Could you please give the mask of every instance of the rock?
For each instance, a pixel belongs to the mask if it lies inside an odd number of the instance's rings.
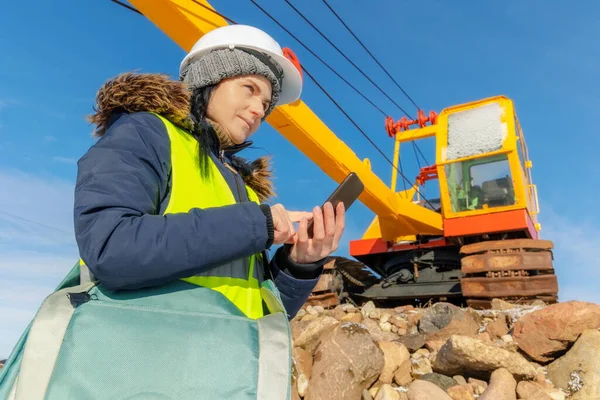
[[[489,334],[490,333],[485,332],[483,333],[478,334],[476,338],[481,341],[487,344],[493,344],[493,343]]]
[[[463,335],[468,336],[477,334],[479,330],[479,324],[477,320],[476,314],[462,310],[458,307],[448,303],[437,303],[425,311],[419,322],[419,331],[427,334],[427,340],[446,341],[451,335]]]
[[[312,321],[318,319],[319,316],[316,314],[310,314],[306,313],[301,319],[301,321]]]
[[[307,351],[299,347],[294,347],[293,352],[294,369],[295,371],[294,375],[296,378],[296,385],[297,391],[300,397],[304,397],[311,376],[312,368],[312,355]]]
[[[460,385],[464,385],[468,383],[462,375],[455,375],[452,378]]]
[[[433,369],[437,372],[448,375],[460,374],[464,371],[470,372],[474,375],[480,372],[490,372],[503,367],[512,373],[520,377],[534,378],[536,374],[535,370],[524,357],[519,354],[497,347],[486,344],[476,339],[463,336],[452,336],[442,347],[438,353],[433,364]]]
[[[340,305],[340,306],[344,312],[348,313],[355,312],[358,310],[353,304],[347,303],[348,304],[344,304]]]
[[[419,331],[417,325],[419,324],[420,320],[424,313],[424,311],[423,311],[412,310],[407,312],[404,316],[406,318],[408,326],[407,331],[409,333],[418,333]]]
[[[380,323],[385,323],[389,321],[391,316],[389,315],[391,314],[383,314],[380,319]]]
[[[370,392],[366,389],[363,390],[363,391],[361,400],[373,400],[373,398]]]
[[[504,335],[500,338],[504,343],[508,344],[513,343],[513,337],[510,335]]]
[[[323,306],[315,305],[314,307],[313,305],[313,310],[317,312],[317,314],[321,314],[324,313],[325,310]]]
[[[392,341],[398,339],[398,337],[395,333],[391,332],[384,332],[379,325],[377,321],[368,318],[363,320],[363,324],[368,330],[371,335],[376,342],[385,341]]]
[[[453,379],[447,376],[441,374],[435,373],[430,373],[422,375],[419,379],[431,382],[445,391],[450,387],[457,385],[457,382]]]
[[[481,395],[486,390],[488,386],[487,382],[473,378],[469,378],[468,382],[472,387],[476,395]]]
[[[545,307],[546,305],[546,304],[543,300],[537,299],[531,303],[532,306],[537,307]]]
[[[361,313],[348,313],[340,320],[343,322],[348,322],[361,323],[363,319],[363,317]]]
[[[493,339],[500,338],[508,333],[509,331],[506,320],[506,316],[502,315],[492,322],[486,326],[485,330],[489,335]]]
[[[293,318],[297,319],[302,318],[305,314],[306,316],[306,310],[304,309],[299,309],[295,317]]]
[[[335,318],[339,321],[341,321],[346,315],[346,313],[340,305],[339,305],[334,308],[332,315]]]
[[[369,312],[369,318],[373,319],[378,320],[381,318],[381,313],[379,309],[375,309]]]
[[[552,400],[549,394],[544,391],[539,385],[533,382],[523,381],[518,383],[516,390],[517,393],[521,399],[534,400]]]
[[[372,386],[368,391],[371,397],[375,397],[377,394],[379,390],[379,386]]]
[[[499,299],[494,298],[496,299],[492,299],[491,304],[491,308],[494,310],[509,310],[515,308],[516,306],[506,301]]]
[[[414,358],[425,357],[429,357],[430,355],[430,351],[427,349],[422,348],[422,349],[417,350],[413,355]]]
[[[404,345],[396,342],[382,342],[377,343],[383,352],[384,358],[384,365],[378,380],[385,384],[391,384],[396,370],[405,362],[410,360],[410,354]]]
[[[411,373],[413,377],[419,377],[426,374],[434,372],[433,371],[430,360],[425,357],[421,357],[417,358],[412,358],[411,361],[412,366]]]
[[[584,330],[600,328],[600,305],[577,301],[566,302],[554,304],[526,315],[514,324],[513,338],[518,347],[536,361],[541,362],[551,361],[566,350],[571,343],[575,341]]]
[[[552,400],[565,400],[566,398],[566,394],[560,389],[554,389],[552,390],[548,390],[547,392],[550,396]]]
[[[301,399],[298,393],[297,386],[297,382],[293,382],[292,386],[291,395],[291,400],[301,400]]]
[[[425,340],[426,336],[425,334],[410,334],[412,335],[407,335],[400,337],[397,341],[405,345],[408,350],[412,352],[416,351],[424,346],[426,342]]]
[[[407,395],[409,400],[452,400],[450,396],[437,386],[430,382],[422,380],[415,380],[410,386],[408,390]]]
[[[516,392],[515,392],[517,384],[512,374],[506,368],[500,368],[491,373],[490,383],[484,393],[479,398],[479,400],[516,400]]]
[[[379,389],[376,396],[374,400],[399,400],[400,396],[399,394],[391,385],[387,384],[383,384]]]
[[[408,327],[408,322],[404,319],[398,316],[394,315],[389,318],[389,322],[396,326],[397,327],[401,330],[406,330]]]
[[[293,347],[293,356],[294,366],[298,375],[303,374],[310,380],[312,367],[312,355],[307,351],[299,347]]]
[[[449,396],[454,400],[475,400],[474,393],[472,386],[468,384],[460,384],[448,388],[446,391]]]
[[[392,327],[391,323],[387,322],[383,323],[380,322],[379,326],[383,332],[392,332]]]
[[[315,306],[310,305],[306,307],[306,312],[311,315],[318,315],[317,309],[316,311],[314,307]]]
[[[414,306],[412,305],[406,305],[402,306],[399,306],[394,308],[393,311],[397,313],[405,313],[409,311],[415,310]]]
[[[304,400],[329,400],[335,398],[360,398],[364,389],[370,387],[377,379],[384,365],[383,353],[370,336],[368,331],[361,324],[343,323],[328,331],[323,334],[315,350],[312,371],[312,377]]]
[[[301,374],[298,378],[297,383],[297,391],[300,397],[304,397],[308,388],[309,380],[305,375]]]
[[[311,353],[316,345],[320,336],[331,327],[339,324],[339,321],[332,317],[328,316],[321,316],[323,317],[318,317],[307,326],[297,337],[294,342],[294,346],[302,347],[303,348]]]
[[[370,318],[369,317],[370,313],[376,309],[375,305],[374,305],[373,301],[369,301],[363,305],[361,309],[361,313],[362,313],[364,319]]]
[[[407,386],[413,381],[412,374],[412,361],[409,359],[402,363],[394,373],[394,381],[397,385],[402,386]]]
[[[444,345],[446,341],[444,340],[428,340],[425,344],[426,347],[429,351],[434,352],[438,352],[443,345]]]
[[[589,399],[600,398],[600,331],[593,329],[584,331],[574,345],[565,355],[548,365],[547,369],[548,373],[547,377],[553,382],[555,386],[564,390],[572,393],[570,400]],[[569,329],[569,327],[564,327],[564,329]]]
[[[425,311],[419,321],[418,327],[420,332],[427,334],[435,333],[448,325],[456,314],[461,312],[460,308],[448,303],[436,303]]]

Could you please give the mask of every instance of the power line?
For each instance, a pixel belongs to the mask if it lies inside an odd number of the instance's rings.
[[[387,162],[394,167],[393,163],[384,153],[360,127],[343,109],[333,98],[318,82],[305,68],[304,71],[313,81],[327,96],[336,106],[349,120],[359,131],[376,149]],[[408,180],[401,170],[396,167],[395,168],[398,172],[405,181],[412,185],[413,183]],[[434,209],[433,205],[416,189],[416,192]]]
[[[196,0],[192,0],[195,4],[199,5],[204,8],[210,11],[224,19],[229,22],[233,24],[238,24],[238,23],[222,14],[211,8],[201,3]]]
[[[384,116],[390,115],[384,112],[381,108],[376,105],[355,87],[343,77],[328,64],[319,56],[292,33],[258,4],[253,0],[249,0],[264,13],[281,28],[287,33],[291,36],[302,46],[308,51],[322,63],[332,72],[341,79],[357,93],[374,107]]]
[[[118,0],[109,0],[111,1],[114,3],[115,3],[136,13],[143,16],[143,12],[142,14],[140,11],[133,7],[122,2]]]
[[[349,32],[367,52],[372,58],[382,69],[387,75],[395,84],[409,100],[417,109],[421,109],[413,100],[408,94],[398,83],[385,68],[377,59],[368,49],[363,43],[353,32],[349,27],[335,11],[327,2],[326,0],[322,0],[329,9],[337,18],[344,26]]]
[[[324,3],[335,16],[363,48],[379,66],[402,92],[417,109],[421,109],[408,94],[400,85],[391,75],[387,70],[372,53],[357,36],[351,29],[335,11],[327,2],[326,0],[323,0]],[[419,168],[421,168],[416,152],[418,151],[425,162],[425,163],[429,165],[429,163],[426,158],[421,151],[417,144],[413,141],[411,141],[417,162],[419,164]]]
[[[353,62],[330,40],[309,20],[305,17],[303,13],[298,10],[289,0],[285,0],[288,5],[302,18],[314,29],[333,47],[356,69],[367,79],[385,96],[397,107],[402,111],[405,115],[410,117],[409,113],[407,112],[395,101],[376,83],[366,74]]]
[[[33,224],[49,229],[68,235],[72,235],[72,233],[67,232],[67,231],[50,226],[30,219],[23,217],[4,211],[0,210],[0,213],[16,219],[17,219]]]
[[[262,7],[253,0],[249,0],[274,22],[296,40],[301,45],[317,58],[320,61],[351,87],[364,98],[381,112],[385,116],[387,115],[369,100],[345,79],[331,67],[321,58],[309,48],[298,38]],[[311,76],[311,78],[317,85],[334,103],[351,121],[367,139],[387,161],[394,165],[368,136],[346,113],[319,83]],[[403,172],[402,163],[399,157],[399,163],[400,169],[396,168],[396,169],[404,179],[403,184],[404,189],[407,190],[405,181],[412,185],[412,183],[406,177]],[[304,71],[309,75],[310,75],[305,67],[303,67]],[[423,195],[422,197],[427,201]],[[413,146],[414,148],[414,141]]]

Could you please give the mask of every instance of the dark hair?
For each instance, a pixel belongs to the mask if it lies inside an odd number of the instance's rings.
[[[199,165],[202,176],[207,176],[209,171],[209,157],[211,152],[218,152],[219,141],[216,133],[213,128],[206,120],[209,101],[217,85],[211,85],[201,88],[193,89],[191,97],[190,114],[194,122],[194,128],[191,133],[199,141]]]

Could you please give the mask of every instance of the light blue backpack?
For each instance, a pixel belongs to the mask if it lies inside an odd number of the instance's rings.
[[[243,400],[256,399],[289,400],[291,395],[291,338],[288,320],[277,289],[271,280],[264,280],[261,290],[270,314],[257,320],[248,319],[218,292],[181,281],[177,281],[158,287],[132,291],[109,291],[89,278],[85,266],[80,269],[79,262],[44,302],[0,371],[0,399],[21,400],[118,399],[238,399]]]

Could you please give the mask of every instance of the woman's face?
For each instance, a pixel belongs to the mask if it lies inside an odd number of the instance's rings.
[[[247,75],[223,80],[217,85],[209,103],[207,111],[207,116],[222,126],[232,141],[236,144],[241,144],[251,136],[258,128],[269,106],[271,98],[271,83],[266,77],[259,75]]]

